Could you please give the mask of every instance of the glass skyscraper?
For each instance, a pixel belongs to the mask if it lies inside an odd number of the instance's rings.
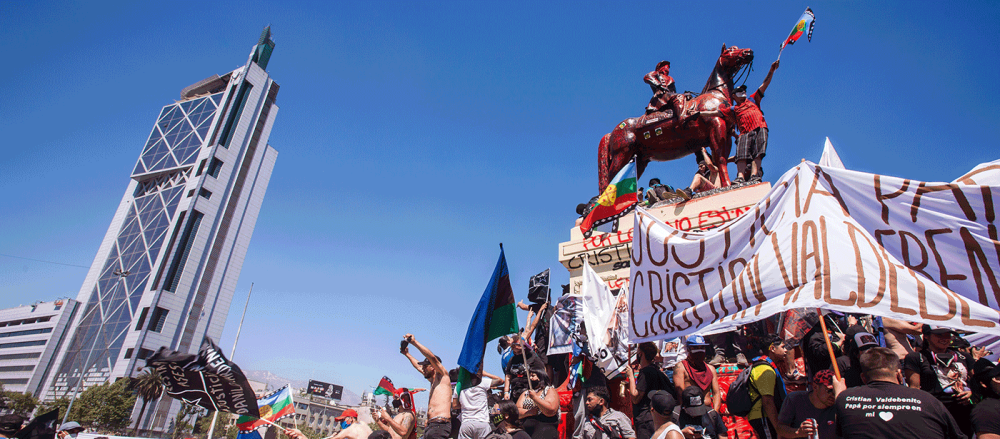
[[[265,28],[246,65],[222,76],[214,75],[182,90],[180,100],[162,108],[134,168],[127,189],[77,298],[81,304],[65,341],[57,353],[40,397],[45,400],[72,396],[75,391],[124,376],[135,376],[151,353],[163,345],[179,351],[197,352],[204,335],[217,340],[221,336],[240,271],[278,152],[267,143],[278,108],[274,103],[279,88],[265,70],[274,46],[269,28]],[[171,404],[166,399],[140,421],[143,428],[164,429]]]

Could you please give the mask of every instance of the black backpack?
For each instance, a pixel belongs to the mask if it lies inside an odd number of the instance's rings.
[[[726,400],[727,409],[731,415],[745,417],[751,412],[752,408],[760,398],[760,393],[751,376],[751,371],[756,367],[760,365],[766,365],[773,368],[767,361],[762,360],[758,360],[749,367],[740,372],[738,376],[730,385],[727,393]],[[775,369],[776,377],[774,395],[776,402],[776,406],[779,408],[785,396],[785,389],[779,373]],[[751,398],[750,393],[751,387],[759,395],[755,398]]]

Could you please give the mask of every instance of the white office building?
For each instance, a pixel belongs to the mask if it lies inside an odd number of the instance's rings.
[[[267,143],[278,109],[275,102],[279,87],[265,71],[274,45],[267,27],[244,66],[220,76],[214,75],[182,90],[180,100],[163,107],[139,156],[122,199],[76,300],[83,304],[72,321],[71,332],[55,356],[56,367],[46,380],[41,397],[45,401],[69,396],[88,387],[122,377],[135,376],[144,366],[146,357],[163,345],[178,351],[197,352],[204,336],[219,340],[278,152]],[[170,409],[178,404],[165,398],[140,421],[142,429],[161,430],[167,428]]]
[[[54,355],[59,348],[80,302],[70,299],[61,299],[50,302],[37,302],[31,305],[0,310],[0,382],[5,390],[20,393],[29,392],[37,396],[50,370]]]

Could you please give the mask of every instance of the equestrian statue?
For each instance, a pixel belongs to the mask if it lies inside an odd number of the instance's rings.
[[[734,86],[733,76],[743,67],[753,62],[753,50],[723,45],[717,63],[700,95],[693,99],[688,100],[675,92],[673,81],[669,76],[669,63],[663,61],[645,79],[653,89],[654,95],[644,116],[624,120],[610,133],[601,138],[598,152],[599,168],[599,191],[603,191],[618,172],[635,156],[638,178],[650,161],[666,161],[678,159],[693,153],[699,153],[707,146],[711,152],[711,167],[717,168],[722,186],[729,186],[730,182],[727,170],[727,162],[731,148],[730,134],[735,124],[730,108]]]

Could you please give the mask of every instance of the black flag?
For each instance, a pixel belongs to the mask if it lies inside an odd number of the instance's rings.
[[[529,281],[528,300],[533,303],[538,304],[546,303],[550,301],[549,286],[549,278],[550,270],[547,269],[542,272],[531,277]]]
[[[59,409],[57,408],[38,416],[33,419],[13,436],[16,438],[21,439],[53,439],[56,433],[57,425],[59,418]]]
[[[204,337],[198,356],[170,350],[163,346],[147,359],[147,366],[156,368],[163,377],[166,395],[206,409],[259,418],[260,416],[256,397],[245,376],[237,365],[227,360],[210,338]]]

